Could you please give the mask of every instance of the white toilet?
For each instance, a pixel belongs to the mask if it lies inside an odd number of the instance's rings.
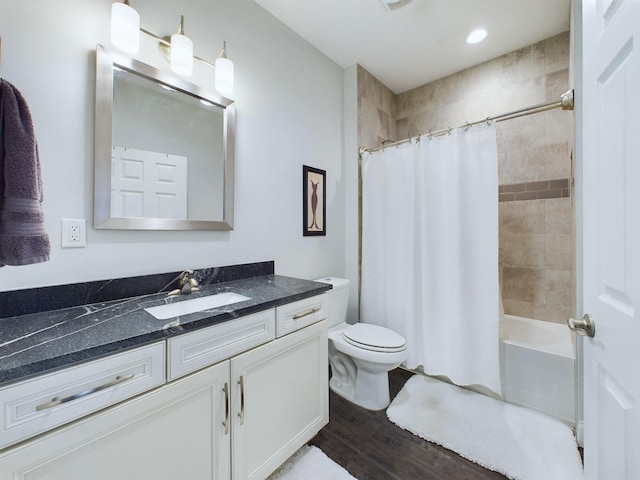
[[[388,376],[389,371],[399,366],[408,356],[405,338],[395,331],[376,325],[361,323],[351,325],[345,322],[349,295],[349,280],[335,277],[327,277],[315,281],[330,284],[334,287],[328,291],[328,315],[329,361],[331,366],[332,376],[329,383],[331,390],[348,400],[369,410],[384,410],[390,403]]]

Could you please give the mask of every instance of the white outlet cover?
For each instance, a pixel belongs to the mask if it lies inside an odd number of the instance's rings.
[[[86,219],[62,219],[61,238],[61,244],[62,248],[82,248],[86,247]]]

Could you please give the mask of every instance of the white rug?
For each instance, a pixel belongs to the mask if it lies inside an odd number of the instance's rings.
[[[305,445],[300,449],[286,462],[267,479],[270,480],[356,480],[355,477],[351,476],[344,468],[334,462],[328,457],[318,447]]]
[[[564,424],[543,414],[497,400],[421,375],[414,375],[405,385],[387,409],[387,415],[392,422],[422,438],[445,447],[478,464],[516,480],[582,480],[583,468],[572,431]]]

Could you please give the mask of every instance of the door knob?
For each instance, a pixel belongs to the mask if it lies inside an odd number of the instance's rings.
[[[595,323],[591,316],[587,312],[582,319],[575,319],[571,318],[567,319],[567,323],[570,329],[571,330],[582,336],[594,337],[595,333]]]

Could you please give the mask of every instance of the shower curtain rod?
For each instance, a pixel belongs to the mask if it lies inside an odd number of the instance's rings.
[[[385,143],[382,145],[374,147],[361,147],[359,151],[360,155],[366,152],[370,153],[376,151],[410,142],[415,139],[425,136],[431,138],[448,134],[453,130],[462,128],[467,129],[473,126],[494,121],[498,122],[557,108],[561,108],[564,110],[573,110],[574,106],[574,91],[571,89],[561,95],[561,99],[557,101],[553,101],[532,106],[495,116],[453,127],[423,134],[402,140]]]

